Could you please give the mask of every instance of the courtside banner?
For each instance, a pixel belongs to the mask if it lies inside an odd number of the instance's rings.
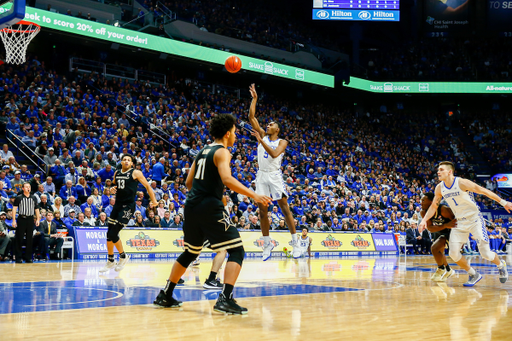
[[[82,36],[145,49],[222,65],[229,56],[236,55],[232,52],[227,52],[180,41],[104,24],[26,6],[25,20],[39,24],[41,27],[53,29]],[[242,62],[242,69],[292,80],[334,88],[334,76],[287,65],[236,54]],[[8,9],[13,4],[9,3],[2,6],[0,10]]]
[[[308,233],[313,241],[310,252],[352,252],[397,251],[397,247],[392,234],[317,232]],[[182,230],[160,229],[126,228],[119,233],[126,252],[144,254],[163,253],[167,254],[184,252],[183,234]],[[75,236],[78,254],[106,254],[106,228],[75,228]],[[240,231],[245,251],[249,253],[257,253],[263,251],[263,238],[260,231]],[[271,241],[274,245],[274,252],[282,251],[285,247],[290,250],[291,237],[288,231],[278,232],[272,231],[271,236]],[[203,253],[210,253],[210,249],[204,249]]]

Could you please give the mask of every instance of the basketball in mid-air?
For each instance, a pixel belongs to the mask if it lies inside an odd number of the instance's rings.
[[[239,57],[235,56],[231,56],[227,58],[225,62],[225,67],[228,72],[232,73],[236,73],[241,70],[242,64],[242,63]]]

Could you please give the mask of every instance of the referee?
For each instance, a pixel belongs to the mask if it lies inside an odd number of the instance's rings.
[[[40,215],[37,200],[34,195],[31,195],[31,186],[29,182],[25,182],[22,187],[23,193],[17,196],[13,204],[13,210],[12,214],[13,218],[12,227],[16,228],[15,239],[16,263],[22,263],[22,248],[23,240],[26,234],[26,242],[25,263],[33,263],[32,256],[34,221],[34,215],[35,217],[35,225],[39,227]],[[16,220],[15,218],[17,212],[19,214]]]

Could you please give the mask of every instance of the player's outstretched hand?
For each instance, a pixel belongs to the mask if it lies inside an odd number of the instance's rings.
[[[158,202],[156,201],[151,201],[149,205],[150,205],[150,208],[158,207]]]
[[[262,141],[262,140],[261,136],[259,132],[255,130],[251,130],[251,135],[255,137],[256,137],[256,138],[260,144]]]
[[[457,228],[457,219],[453,219],[453,220],[449,222],[446,224],[445,225],[446,228]]]
[[[110,188],[110,193],[112,194],[116,194],[117,190],[117,186],[113,186],[111,187]]]
[[[422,220],[418,227],[418,232],[420,233],[424,232],[422,231],[425,230],[427,226],[427,223],[426,222]]]
[[[507,212],[510,213],[512,210],[512,202],[508,202],[504,207]]]
[[[249,90],[253,99],[257,99],[258,97],[256,90],[255,85],[256,84],[252,83],[249,88]]]
[[[267,206],[272,203],[272,198],[263,195],[255,194],[254,198],[253,198],[256,203],[260,203],[266,206]]]

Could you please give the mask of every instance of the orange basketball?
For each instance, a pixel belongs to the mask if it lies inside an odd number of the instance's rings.
[[[227,58],[225,62],[225,67],[229,73],[236,73],[241,70],[242,64],[241,59],[236,56],[231,56]]]

